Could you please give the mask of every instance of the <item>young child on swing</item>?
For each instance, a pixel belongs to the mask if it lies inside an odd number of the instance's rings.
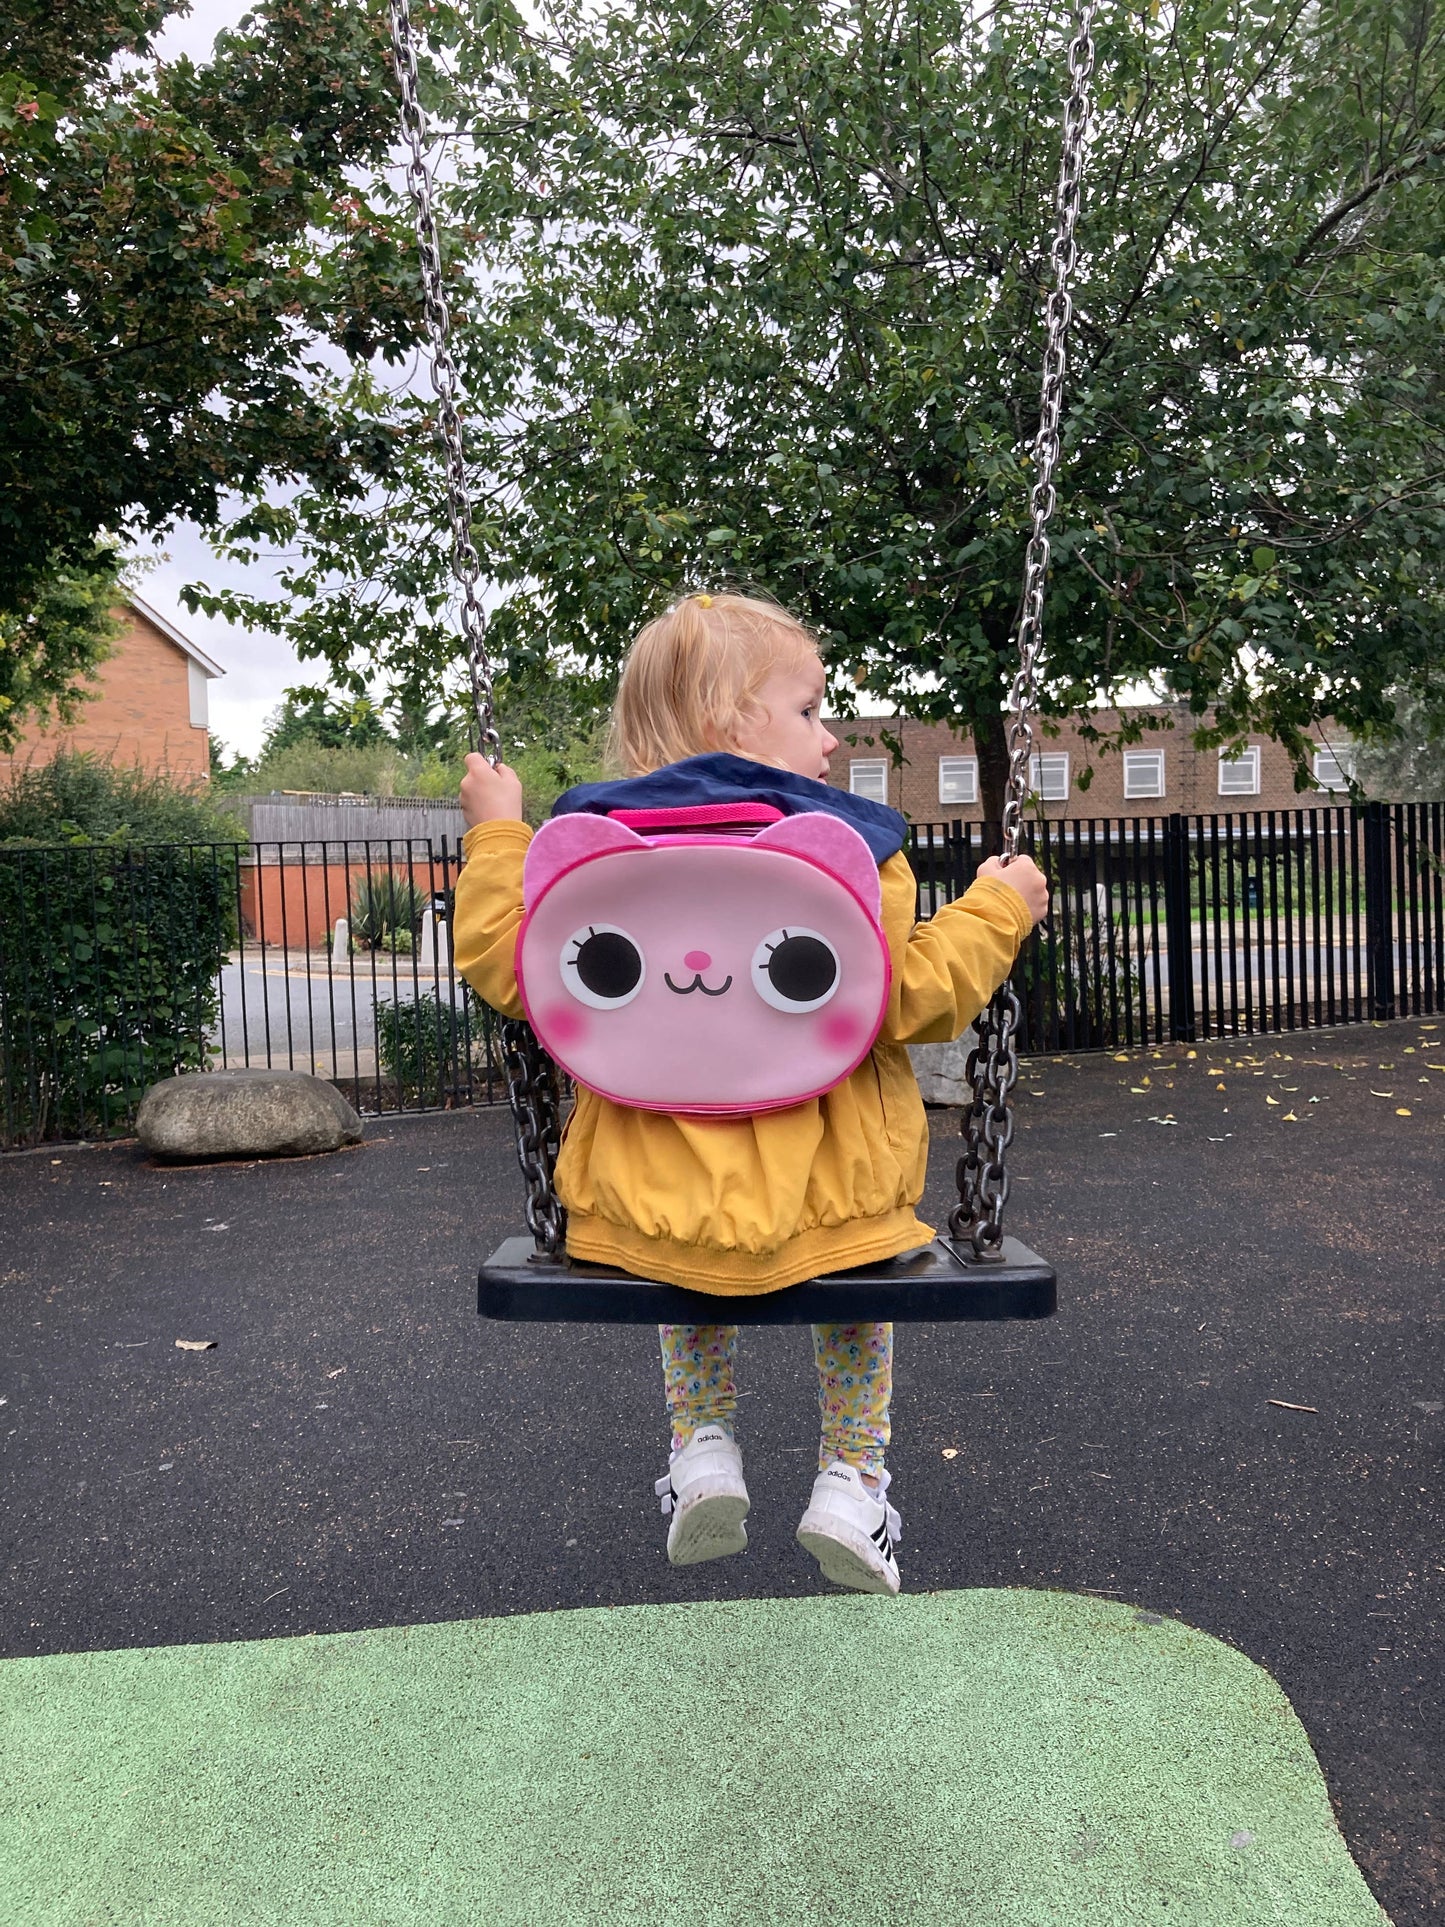
[[[914,1215],[926,1178],[927,1122],[905,1045],[956,1038],[975,1018],[1007,974],[1022,940],[1048,911],[1047,881],[1030,859],[987,860],[964,896],[917,924],[915,882],[903,852],[906,822],[889,807],[827,786],[829,758],[838,745],[820,720],[826,677],[815,637],[780,608],[752,596],[690,595],[639,633],[623,668],[613,716],[612,753],[623,780],[578,787],[559,798],[554,814],[765,800],[786,815],[824,811],[858,830],[878,864],[892,977],[882,1032],[858,1068],[823,1096],[753,1115],[713,1117],[628,1108],[579,1085],[556,1167],[556,1189],[568,1212],[568,1251],[576,1257],[714,1294],[722,1300],[783,1289],[812,1275],[877,1262],[927,1243],[933,1232]],[[897,1593],[899,1516],[887,1498],[893,1327],[876,1323],[813,1327],[821,1420],[819,1472],[796,1536],[833,1583],[865,1592]],[[656,1486],[669,1522],[667,1557],[679,1566],[743,1551],[749,1503],[735,1431],[737,1326],[724,1323],[660,1327],[665,1396],[673,1434],[669,1472]],[[515,964],[528,842],[519,777],[473,753],[461,787],[466,861],[457,885],[453,931],[456,965],[489,1005],[522,1016]]]

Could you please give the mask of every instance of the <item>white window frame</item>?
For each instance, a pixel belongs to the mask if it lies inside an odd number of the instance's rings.
[[[1030,792],[1044,802],[1067,802],[1070,794],[1070,758],[1068,752],[1035,752],[1030,756],[1029,777]]]
[[[967,806],[976,805],[979,799],[978,770],[978,757],[959,755],[955,756],[940,756],[938,760],[938,799],[941,805]]]
[[[1322,746],[1314,753],[1312,767],[1315,786],[1326,792],[1347,792],[1354,772],[1354,750],[1352,745],[1342,744],[1336,747]],[[1325,774],[1328,769],[1334,774]]]
[[[1219,751],[1218,768],[1218,795],[1223,796],[1251,796],[1260,794],[1262,757],[1260,745],[1249,745],[1239,756],[1229,756],[1225,750]],[[1226,782],[1226,771],[1241,776],[1247,768],[1250,773],[1247,780]]]
[[[888,758],[853,758],[849,764],[849,787],[850,793],[887,804],[889,800],[889,774],[890,766]]]
[[[1163,749],[1149,750],[1134,750],[1123,751],[1123,796],[1127,800],[1163,799],[1166,794],[1165,753]]]
[[[190,660],[187,665],[188,673],[188,688],[189,722],[193,728],[208,729],[208,677],[198,664]]]

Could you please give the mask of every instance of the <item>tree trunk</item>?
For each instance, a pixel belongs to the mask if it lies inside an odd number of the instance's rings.
[[[972,721],[972,731],[979,764],[979,793],[985,824],[985,854],[995,854],[1001,847],[1000,829],[1007,786],[1009,763],[1006,718],[1001,710],[996,709]]]

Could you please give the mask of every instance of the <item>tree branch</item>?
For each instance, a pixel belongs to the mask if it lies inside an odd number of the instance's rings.
[[[1298,269],[1322,241],[1353,213],[1379,193],[1427,167],[1433,161],[1445,157],[1445,138],[1377,172],[1353,194],[1336,203],[1318,222],[1297,251],[1291,263],[1291,269]]]

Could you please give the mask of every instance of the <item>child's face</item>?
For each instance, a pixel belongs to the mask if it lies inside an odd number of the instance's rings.
[[[809,778],[827,781],[830,755],[839,744],[821,723],[820,711],[825,691],[825,674],[820,658],[811,655],[799,668],[771,675],[755,697],[761,714],[738,727],[733,742],[740,755]]]

